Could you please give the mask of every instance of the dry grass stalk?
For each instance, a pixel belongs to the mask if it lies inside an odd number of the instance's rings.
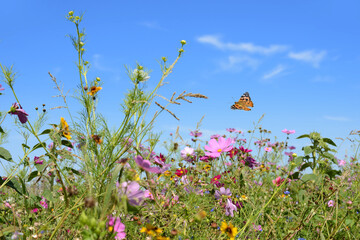
[[[156,101],[155,104],[159,106],[162,110],[165,110],[172,115],[175,119],[179,120],[178,116],[177,118],[176,115],[169,110],[164,107],[158,103]]]

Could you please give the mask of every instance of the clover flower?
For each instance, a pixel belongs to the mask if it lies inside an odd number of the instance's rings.
[[[212,157],[219,157],[221,153],[231,151],[233,147],[230,145],[234,143],[233,139],[229,138],[225,140],[225,138],[221,137],[220,137],[217,142],[215,139],[210,139],[208,143],[209,144],[204,146],[205,150],[209,151],[204,153],[206,154],[205,155]]]
[[[17,115],[19,119],[22,124],[26,123],[28,119],[27,116],[29,115],[25,112],[26,111],[22,109],[21,105],[17,103],[13,103],[13,104],[10,109],[9,113],[12,115]]]

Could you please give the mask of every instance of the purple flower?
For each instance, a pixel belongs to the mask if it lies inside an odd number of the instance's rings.
[[[228,128],[225,130],[231,133],[236,131],[236,129],[234,128]]]
[[[164,172],[169,168],[170,164],[164,164],[162,168],[158,167],[151,167],[151,162],[149,160],[145,160],[140,156],[136,156],[135,158],[135,162],[136,162],[138,166],[145,170],[145,171],[159,174],[160,173]]]
[[[212,139],[217,139],[221,136],[218,134],[215,134],[209,137]]]
[[[232,194],[229,188],[225,189],[224,187],[221,187],[220,190],[216,190],[215,193],[215,195],[214,195],[217,200],[221,198],[223,197],[221,196],[231,196]]]
[[[20,236],[24,235],[23,234],[23,233],[16,231],[15,231],[11,238],[12,240],[16,240],[20,238]]]
[[[189,147],[184,147],[186,148],[182,150],[181,153],[181,157],[185,159],[183,160],[190,161],[191,161],[193,156],[194,156],[194,149]]]
[[[36,156],[35,155],[34,160],[35,164],[42,165],[44,161],[45,160],[40,160],[40,158]]]
[[[140,189],[140,185],[135,181],[131,181],[133,182],[127,181],[129,182],[125,182],[121,183],[121,187],[119,183],[117,183],[118,191],[119,189],[119,194],[122,196],[126,195],[128,200],[129,204],[133,206],[137,206],[141,205],[145,197],[145,192],[141,190]]]
[[[233,147],[230,145],[234,143],[233,139],[229,138],[225,140],[225,138],[221,137],[217,141],[214,139],[209,140],[208,145],[205,145],[204,149],[208,151],[209,152],[205,152],[205,155],[213,157],[219,157],[221,153],[231,151]]]
[[[257,225],[253,224],[253,227],[255,231],[262,231],[262,229],[261,225]]]
[[[335,201],[334,200],[330,200],[328,203],[328,207],[333,207],[335,203]]]
[[[250,156],[248,156],[245,160],[247,166],[252,169],[256,166],[258,165],[258,164],[255,159]]]
[[[233,204],[230,199],[227,199],[227,202],[225,208],[225,215],[227,216],[231,215],[229,216],[234,217],[234,215],[233,211],[237,211],[237,209],[236,205]]]
[[[345,160],[338,160],[338,165],[341,166],[345,166],[346,162]]]
[[[108,222],[107,224],[109,229],[110,226],[114,228],[113,229],[114,233],[116,233],[115,239],[118,240],[125,239],[126,235],[125,230],[125,226],[122,222],[121,224],[121,219],[118,217],[116,218],[112,216],[108,216]]]
[[[31,212],[36,213],[40,210],[37,208],[35,208],[31,210]]]
[[[22,108],[18,103],[14,103],[11,107],[9,113],[12,115],[17,115],[21,123],[23,123],[23,124],[27,122],[28,118],[27,117],[28,115]]]
[[[193,131],[191,131],[190,134],[191,136],[198,137],[202,136],[202,132],[200,132],[197,130]]]

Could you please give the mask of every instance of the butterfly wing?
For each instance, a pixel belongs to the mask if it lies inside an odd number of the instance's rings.
[[[238,102],[235,102],[231,107],[231,109],[236,110],[241,110],[250,111],[251,109],[247,107],[254,107],[253,102],[252,102],[248,92],[245,92],[240,98]]]

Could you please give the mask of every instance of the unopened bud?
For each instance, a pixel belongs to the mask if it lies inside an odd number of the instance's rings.
[[[181,40],[180,42],[183,46],[184,44],[185,46],[186,42],[185,40]]]
[[[69,16],[73,16],[74,12],[73,11],[69,11],[68,14]]]
[[[162,59],[165,63],[167,60],[167,58],[166,57],[162,57]]]
[[[102,80],[98,77],[96,77],[96,81],[98,81],[98,82]]]

